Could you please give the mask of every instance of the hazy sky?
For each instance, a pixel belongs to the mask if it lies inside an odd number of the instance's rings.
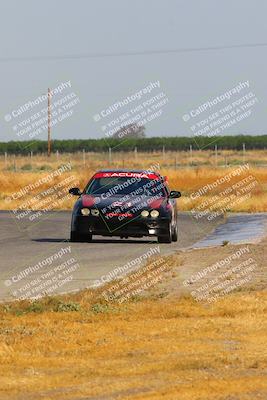
[[[89,1],[47,0],[0,0],[0,27],[1,53],[0,57],[1,95],[0,141],[28,139],[28,132],[18,135],[18,123],[40,111],[47,103],[36,107],[19,117],[11,114],[21,106],[46,93],[48,87],[55,88],[62,82],[71,81],[71,88],[52,98],[52,103],[73,91],[79,100],[71,114],[52,128],[53,138],[94,138],[103,137],[108,119],[103,118],[99,123],[92,118],[113,104],[130,96],[148,86],[150,82],[159,82],[161,88],[154,88],[149,95],[143,95],[142,99],[133,100],[109,118],[109,122],[154,96],[163,92],[168,101],[162,108],[162,113],[146,124],[146,132],[148,136],[192,135],[191,123],[183,121],[182,116],[209,100],[213,99],[237,86],[239,82],[249,81],[249,90],[245,89],[233,97],[234,101],[252,90],[257,99],[251,114],[240,122],[223,131],[228,134],[237,133],[266,134],[266,96],[267,46],[223,48],[234,46],[267,43],[267,1],[229,0],[176,1],[142,0]],[[205,117],[229,104],[227,100],[212,108]],[[13,116],[11,121],[4,120],[7,115]],[[37,138],[44,138],[46,134],[40,134]]]

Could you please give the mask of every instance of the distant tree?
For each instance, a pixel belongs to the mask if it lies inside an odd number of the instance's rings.
[[[219,136],[213,141],[208,137],[198,137],[197,140],[189,136],[187,137],[176,136],[170,137],[153,137],[149,138],[145,137],[144,132],[145,128],[137,126],[131,130],[132,125],[128,125],[128,131],[125,126],[116,132],[116,137],[93,139],[83,139],[53,140],[53,151],[73,153],[84,150],[98,152],[107,152],[107,143],[112,148],[116,148],[116,151],[132,151],[137,145],[139,151],[148,151],[157,150],[161,151],[164,145],[165,150],[188,151],[191,145],[196,149],[202,149],[213,150],[216,143],[219,149],[225,149],[242,150],[244,142],[247,150],[256,149],[267,149],[267,135],[260,135],[254,136],[250,135],[226,136]],[[6,151],[8,155],[13,154],[29,154],[29,151],[33,151],[34,154],[39,153],[46,153],[47,149],[47,141],[19,141],[0,142],[0,155],[3,155]],[[129,138],[129,140],[122,141],[123,138]],[[143,137],[142,141],[138,140]]]
[[[145,136],[145,126],[141,125],[140,127],[138,124],[134,123],[130,124],[129,124],[122,127],[116,132],[113,134],[113,138],[115,139],[132,138],[144,138]]]

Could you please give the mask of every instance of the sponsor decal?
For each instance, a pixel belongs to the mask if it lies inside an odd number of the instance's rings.
[[[114,212],[109,212],[111,213],[107,213],[106,216],[109,217],[131,217],[134,215],[131,213],[126,213],[128,212],[124,213]]]
[[[137,178],[143,178],[155,180],[159,180],[160,178],[157,174],[151,173],[147,173],[125,172],[102,172],[95,174],[93,178],[101,178],[118,177]]]

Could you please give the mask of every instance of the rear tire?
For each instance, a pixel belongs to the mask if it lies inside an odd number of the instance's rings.
[[[158,243],[171,243],[172,241],[172,233],[171,224],[169,224],[168,227],[168,232],[167,234],[158,236]]]
[[[80,234],[80,233],[75,231],[71,231],[70,238],[70,242],[91,242],[92,240],[92,234],[87,234],[89,235],[84,234]]]

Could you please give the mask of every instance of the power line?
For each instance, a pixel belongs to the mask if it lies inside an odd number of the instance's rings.
[[[48,119],[48,141],[47,154],[49,158],[51,154],[51,91],[49,87],[48,90],[48,115],[47,113]]]
[[[82,53],[78,54],[54,55],[35,56],[15,57],[0,57],[0,62],[4,63],[4,62],[27,61],[45,61],[43,60],[52,61],[56,60],[79,59],[101,58],[112,57],[142,56],[156,55],[167,54],[174,54],[195,52],[210,51],[233,49],[265,47],[267,46],[267,43],[255,43],[253,44],[239,44],[235,45],[215,46],[195,48],[186,48],[163,50],[149,50],[132,52],[98,53]]]

